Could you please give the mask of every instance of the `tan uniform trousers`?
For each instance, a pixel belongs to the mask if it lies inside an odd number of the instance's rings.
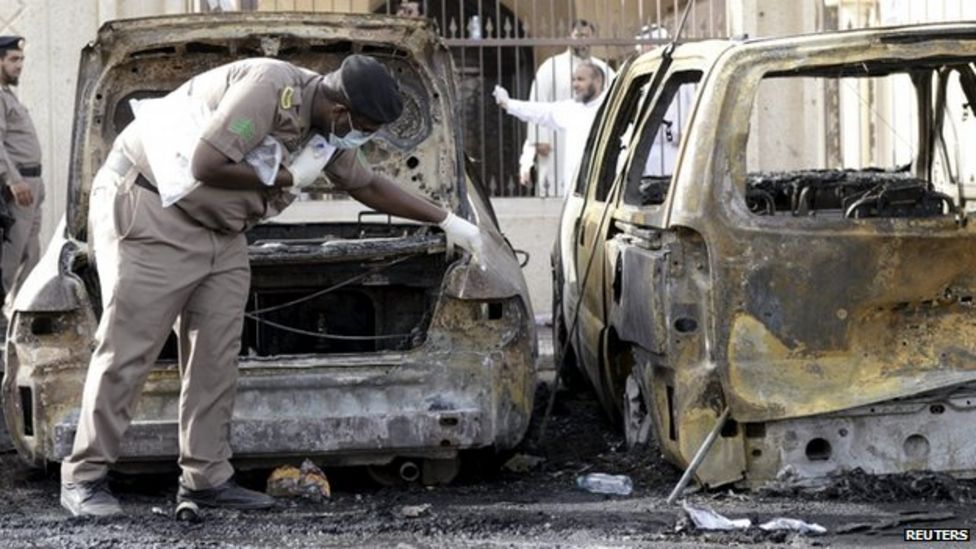
[[[231,477],[229,433],[238,373],[237,364],[244,309],[251,279],[244,234],[223,235],[198,225],[176,207],[162,208],[158,194],[134,185],[134,168],[124,177],[103,166],[93,184],[89,211],[90,229],[102,292],[103,312],[96,335],[97,345],[88,369],[73,452],[62,464],[62,480],[69,482],[90,481],[102,478],[119,455],[120,445],[148,375],[173,327],[179,336],[181,387],[179,407],[179,434],[181,482],[193,490],[217,486]]]
[[[33,198],[33,203],[29,206],[19,206],[13,198],[9,199],[8,205],[15,222],[2,246],[2,258],[0,258],[0,272],[2,272],[2,283],[7,295],[6,302],[6,310],[11,307],[14,296],[40,258],[40,247],[39,236],[42,220],[42,204],[45,197],[44,186],[41,177],[26,177],[23,181],[29,185]]]

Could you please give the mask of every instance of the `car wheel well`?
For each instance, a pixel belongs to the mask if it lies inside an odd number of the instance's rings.
[[[621,425],[624,389],[627,378],[633,369],[634,363],[634,356],[631,348],[631,344],[620,339],[615,329],[611,327],[608,328],[604,337],[603,352],[600,353],[601,391],[601,401],[604,402],[611,419],[615,425]]]

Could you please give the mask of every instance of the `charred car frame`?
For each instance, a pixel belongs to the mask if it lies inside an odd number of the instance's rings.
[[[333,69],[351,52],[367,53],[384,62],[399,79],[405,102],[405,115],[363,149],[371,164],[411,189],[479,224],[487,241],[486,271],[453,252],[438,229],[361,212],[362,206],[338,195],[324,179],[283,217],[257,226],[249,232],[252,286],[239,361],[240,379],[231,431],[231,444],[240,463],[306,457],[329,463],[392,466],[405,477],[430,482],[448,481],[456,474],[459,452],[469,449],[510,449],[523,438],[532,408],[537,350],[530,301],[518,262],[501,235],[485,193],[468,174],[460,144],[450,56],[427,22],[394,17],[250,13],[151,18],[107,23],[82,54],[73,136],[67,218],[17,299],[7,342],[3,397],[5,417],[17,449],[26,460],[40,467],[70,453],[83,383],[99,315],[98,281],[86,245],[88,188],[115,137],[132,118],[128,99],[163,95],[196,73],[244,57],[273,56],[323,73]],[[150,376],[122,449],[120,468],[163,462],[177,455],[178,372],[175,341],[170,341]]]
[[[781,477],[812,484],[832,473],[858,467],[875,474],[921,469],[976,476],[976,450],[969,425],[976,415],[976,231],[965,203],[974,193],[959,177],[959,158],[951,155],[947,103],[957,101],[971,121],[976,112],[976,24],[954,24],[867,30],[749,41],[711,41],[678,45],[669,57],[666,47],[635,59],[621,71],[592,129],[574,194],[567,199],[554,252],[554,331],[559,363],[589,379],[610,414],[623,423],[630,442],[643,442],[652,432],[667,459],[685,468],[727,406],[731,415],[695,475],[701,483],[758,485]],[[789,97],[788,108],[804,109],[803,89],[878,90],[871,81],[891,79],[893,92],[913,96],[896,106],[914,113],[915,125],[896,136],[906,142],[907,155],[892,155],[880,169],[870,160],[853,166],[803,161],[803,143],[814,135],[782,129],[775,136],[761,136],[755,121],[771,99]],[[681,143],[673,173],[649,174],[644,163],[674,96],[685,85],[695,89],[695,100],[682,122]],[[770,158],[751,142],[765,138],[785,154]]]

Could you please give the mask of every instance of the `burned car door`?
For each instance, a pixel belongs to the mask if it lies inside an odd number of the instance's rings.
[[[688,147],[686,135],[696,122],[692,115],[695,98],[706,68],[704,58],[678,58],[669,68],[639,124],[614,216],[614,229],[607,241],[608,282],[605,296],[608,332],[604,360],[614,393],[608,396],[620,407],[626,439],[632,446],[648,442],[652,431],[662,452],[671,459],[699,442],[698,435],[707,418],[701,414],[702,402],[715,402],[722,390],[696,367],[708,357],[704,335],[709,320],[708,257],[703,241],[696,232],[668,224],[668,215],[675,176],[683,167],[682,147]],[[726,465],[738,455],[735,439],[724,441],[717,443],[703,467],[709,471],[718,461]],[[676,382],[679,377],[689,381],[689,390],[678,391]]]
[[[626,81],[618,84],[620,93],[606,110],[600,137],[600,147],[595,153],[587,193],[575,234],[575,267],[581,286],[577,329],[580,359],[599,396],[604,409],[613,417],[617,415],[616,403],[608,397],[611,391],[601,358],[606,333],[604,301],[606,273],[605,245],[610,228],[613,203],[611,193],[618,185],[617,181],[622,177],[628,150],[643,100],[649,92],[648,85],[652,72],[636,73]]]

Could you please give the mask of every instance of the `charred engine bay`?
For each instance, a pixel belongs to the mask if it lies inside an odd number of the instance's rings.
[[[825,496],[789,493],[749,494],[724,490],[688,494],[689,501],[710,507],[728,517],[764,520],[783,515],[821,524],[829,529],[827,536],[805,538],[783,532],[766,533],[755,527],[736,532],[704,532],[675,527],[687,523],[679,506],[669,506],[664,502],[680,473],[664,461],[655,447],[627,451],[621,436],[609,428],[593,395],[560,393],[543,442],[538,439],[539,422],[548,392],[543,384],[536,396],[536,415],[528,437],[517,453],[538,456],[545,460],[524,472],[495,469],[487,455],[469,456],[460,479],[450,486],[426,487],[415,484],[380,488],[361,470],[353,468],[325,468],[334,490],[331,500],[320,502],[280,499],[276,508],[265,512],[206,511],[203,524],[176,523],[171,517],[177,475],[114,475],[112,485],[128,515],[117,519],[71,519],[59,508],[57,469],[47,473],[28,469],[14,453],[0,454],[0,531],[5,547],[307,547],[666,547],[768,546],[785,542],[794,546],[887,547],[900,542],[904,525],[943,527],[975,527],[976,507],[970,498],[955,498],[953,494],[972,494],[972,484],[963,482],[950,490],[945,479],[909,474],[867,483],[858,473],[838,481],[837,488]],[[630,497],[610,497],[576,489],[575,476],[589,471],[630,475],[636,488]],[[268,470],[242,473],[239,480],[252,487],[263,488]],[[919,479],[940,483],[942,490],[923,498],[912,486],[924,488]],[[894,493],[919,499],[891,499]]]

